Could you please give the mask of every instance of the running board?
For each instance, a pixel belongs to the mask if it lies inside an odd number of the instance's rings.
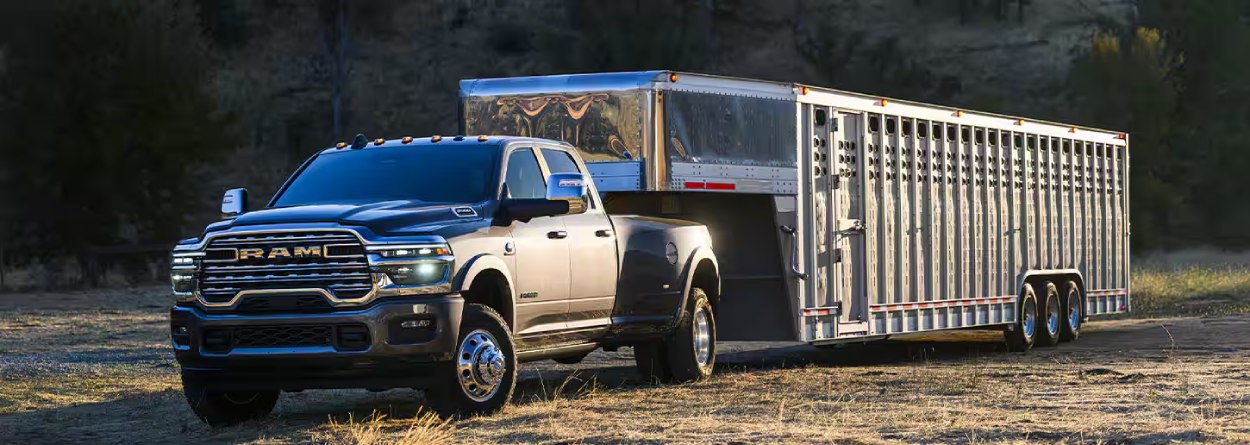
[[[525,351],[517,353],[518,361],[523,362],[578,355],[591,352],[600,346],[595,343],[579,343],[577,344],[563,345]]]

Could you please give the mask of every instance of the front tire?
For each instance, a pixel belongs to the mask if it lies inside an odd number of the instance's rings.
[[[182,380],[185,397],[195,414],[207,424],[213,427],[219,427],[230,426],[269,415],[275,406],[279,396],[279,391],[255,391],[227,392],[210,390],[203,386],[190,380],[184,375]]]
[[[1022,289],[1017,312],[1017,320],[1010,330],[1005,331],[1006,342],[1009,350],[1015,352],[1025,352],[1033,346],[1038,323],[1037,312],[1037,297],[1031,285],[1025,284]]]
[[[466,305],[458,336],[458,346],[454,359],[443,366],[440,384],[426,390],[427,398],[431,409],[444,417],[487,415],[495,413],[503,409],[511,399],[515,387],[518,368],[513,339],[505,321],[493,308],[479,304]]]

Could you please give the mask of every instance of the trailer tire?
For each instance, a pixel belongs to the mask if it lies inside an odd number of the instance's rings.
[[[465,308],[457,339],[457,351],[452,360],[442,365],[438,382],[425,390],[429,407],[444,418],[492,414],[501,410],[509,403],[516,385],[518,364],[512,335],[506,323],[494,309],[480,304],[468,304]]]
[[[1083,323],[1084,311],[1084,307],[1080,289],[1075,281],[1068,281],[1064,291],[1065,295],[1062,302],[1063,312],[1065,316],[1063,322],[1063,327],[1060,338],[1063,341],[1074,341],[1078,339],[1080,334],[1080,329]]]
[[[222,427],[235,425],[242,422],[267,416],[273,410],[279,397],[279,391],[259,391],[233,392],[213,391],[189,379],[184,376],[183,381],[184,394],[194,413],[203,421],[211,427]]]
[[[1005,331],[1006,342],[1009,350],[1015,352],[1025,352],[1033,346],[1037,325],[1037,300],[1036,295],[1031,285],[1026,283],[1022,288],[1021,295],[1017,309],[1017,319],[1012,328]]]
[[[1057,287],[1053,282],[1047,281],[1044,284],[1044,296],[1040,299],[1038,319],[1041,323],[1037,335],[1036,346],[1051,347],[1058,345],[1064,317]]]

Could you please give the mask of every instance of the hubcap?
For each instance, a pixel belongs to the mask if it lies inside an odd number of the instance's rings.
[[[1023,309],[1023,318],[1022,323],[1023,331],[1026,337],[1032,338],[1035,333],[1036,323],[1036,305],[1034,299],[1027,300]]]
[[[710,361],[712,353],[711,323],[707,310],[701,309],[695,313],[694,324],[694,344],[697,363],[702,366],[706,366]]]
[[[1047,327],[1048,331],[1051,335],[1058,333],[1060,321],[1061,319],[1059,315],[1060,311],[1057,298],[1048,298],[1047,309]]]
[[[506,358],[502,350],[498,347],[495,338],[488,332],[480,329],[471,332],[462,341],[457,352],[457,372],[460,384],[465,394],[470,398],[476,401],[481,402],[490,398],[498,391],[501,382],[507,371]]]
[[[1081,321],[1081,316],[1080,299],[1074,293],[1069,299],[1068,305],[1069,309],[1068,317],[1069,325],[1073,331],[1079,329]]]

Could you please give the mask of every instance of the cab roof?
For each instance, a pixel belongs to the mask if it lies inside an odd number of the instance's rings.
[[[380,139],[369,140],[361,147],[355,149],[351,143],[341,142],[334,146],[324,149],[319,153],[323,154],[380,148],[427,146],[469,146],[492,145],[503,147],[513,143],[540,143],[568,147],[573,147],[565,142],[540,138],[509,136],[486,135],[480,136],[436,136],[416,138],[411,136],[397,139]]]

